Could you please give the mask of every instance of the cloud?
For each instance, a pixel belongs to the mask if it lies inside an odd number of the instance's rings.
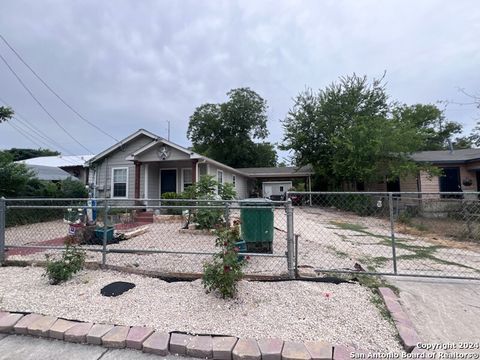
[[[269,102],[270,141],[281,141],[281,122],[292,105],[292,98],[305,87],[322,88],[342,75],[354,72],[378,77],[387,69],[388,90],[393,98],[405,103],[430,102],[446,99],[463,100],[456,88],[462,87],[472,91],[478,90],[480,54],[478,40],[480,36],[480,10],[475,1],[444,2],[436,0],[418,2],[414,1],[227,1],[46,1],[42,2],[3,0],[0,15],[0,31],[36,70],[65,98],[91,120],[119,139],[141,126],[166,137],[166,119],[172,123],[172,140],[186,145],[188,118],[201,103],[225,101],[225,92],[235,87],[250,86]],[[97,152],[108,146],[111,140],[79,120],[41,87],[1,43],[0,51],[63,124],[92,151]],[[75,153],[85,152],[66,137],[41,111],[0,63],[0,97]],[[0,129],[0,147],[33,146],[4,123]],[[478,109],[450,106],[446,115],[471,127],[478,116]]]

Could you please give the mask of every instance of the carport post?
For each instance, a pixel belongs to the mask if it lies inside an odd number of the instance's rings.
[[[294,233],[293,212],[293,208],[291,199],[288,199],[286,203],[287,230],[287,262],[288,274],[291,279],[295,278],[294,259]]]
[[[396,247],[395,237],[394,222],[394,218],[393,199],[393,195],[390,191],[390,193],[388,193],[389,204],[390,222],[391,238],[392,252],[393,266],[394,274],[397,275],[397,268]]]
[[[1,197],[0,200],[0,264],[4,264],[3,263],[5,259],[5,229],[6,223],[5,219],[6,215],[6,201],[4,197]]]

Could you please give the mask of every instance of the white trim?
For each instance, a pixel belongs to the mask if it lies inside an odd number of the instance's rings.
[[[159,198],[161,198],[161,172],[164,170],[175,170],[176,174],[175,185],[175,192],[178,193],[178,168],[160,168],[159,171]]]
[[[110,198],[120,199],[124,199],[128,198],[129,178],[129,168],[127,167],[112,167],[111,172],[111,181]],[[126,192],[125,190],[126,195],[124,197],[118,196],[114,196],[114,170],[126,170],[126,175],[127,173],[126,180]]]
[[[184,181],[184,170],[188,170],[192,171],[192,168],[182,168],[180,169],[181,177],[181,181],[180,186],[181,192],[185,191],[184,184],[185,186]],[[192,179],[192,183],[191,183],[193,186],[193,176]]]
[[[156,137],[153,141],[145,145],[131,154],[125,159],[128,160],[135,160],[135,157],[142,154],[142,153],[146,151],[152,147],[161,143],[161,144],[166,145],[170,147],[180,151],[186,154],[191,158],[197,158],[201,156],[197,154],[188,149],[185,148],[181,146],[171,142],[165,139],[160,137]]]

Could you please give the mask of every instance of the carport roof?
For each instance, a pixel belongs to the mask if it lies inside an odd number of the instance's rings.
[[[304,177],[309,176],[315,174],[310,166],[305,166],[301,167],[269,167],[247,168],[242,168],[236,169],[252,177],[277,177],[281,178],[290,177]]]

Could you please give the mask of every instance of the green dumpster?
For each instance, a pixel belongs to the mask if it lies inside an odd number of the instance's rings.
[[[258,198],[254,198],[241,201],[241,238],[246,244],[248,252],[268,253],[272,253],[272,246],[274,230],[274,209],[271,203],[271,200]]]

